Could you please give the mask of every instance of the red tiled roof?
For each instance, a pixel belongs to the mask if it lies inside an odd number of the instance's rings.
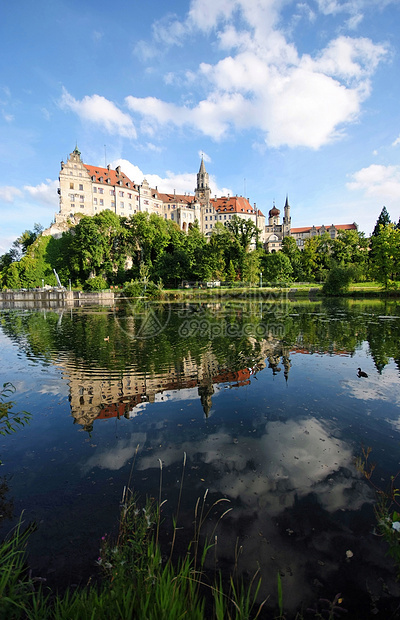
[[[322,226],[312,226],[308,227],[305,227],[291,228],[290,232],[291,234],[311,231],[314,227],[317,230],[321,230]],[[334,225],[335,228],[339,230],[357,230],[357,226],[354,222],[353,224],[340,224]],[[333,226],[331,225],[326,225],[323,227],[327,230],[328,230]]]
[[[210,203],[211,202],[218,213],[242,213],[252,215],[256,215],[257,211],[252,207],[247,199],[241,196],[237,196],[229,197],[222,196],[222,197],[211,199]]]
[[[188,195],[171,194],[161,193],[157,191],[157,197],[165,203],[172,203],[183,204],[181,203],[192,204],[194,201],[194,196]]]
[[[110,185],[119,185],[118,181],[122,181],[122,186],[129,187],[133,189],[135,184],[121,171],[119,173],[115,170],[84,164],[85,168],[87,169],[89,174],[92,178],[95,177],[95,182]],[[110,183],[108,183],[107,179],[110,179]],[[102,177],[102,181],[100,180]]]

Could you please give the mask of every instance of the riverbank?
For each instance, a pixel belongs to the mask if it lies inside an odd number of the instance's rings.
[[[279,301],[283,298],[308,300],[314,300],[324,297],[321,284],[301,283],[284,287],[262,286],[245,286],[202,288],[198,287],[171,289],[164,289],[158,299],[160,301],[195,301],[199,302],[206,301],[238,300]],[[6,290],[0,291],[0,307],[4,309],[15,308],[28,308],[43,307],[41,308],[74,307],[92,305],[113,306],[117,303],[127,299],[122,288],[116,288],[94,292],[71,290],[73,291],[58,288],[21,290]],[[348,292],[340,297],[345,298],[365,299],[370,298],[396,298],[400,296],[400,290],[384,292],[378,284],[374,282],[354,283]]]

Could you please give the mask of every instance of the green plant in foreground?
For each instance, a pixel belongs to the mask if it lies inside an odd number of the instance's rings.
[[[377,522],[378,531],[388,544],[389,548],[388,553],[394,560],[397,571],[397,579],[400,579],[400,490],[396,482],[399,474],[395,476],[391,476],[389,489],[384,490],[377,486],[372,479],[372,475],[375,468],[375,464],[369,462],[369,456],[371,452],[371,448],[366,448],[362,447],[362,455],[356,459],[356,467],[363,475],[373,487],[377,494],[378,501],[374,509]]]
[[[102,539],[98,562],[102,578],[98,584],[89,582],[86,587],[69,590],[62,596],[56,595],[43,586],[40,579],[32,579],[26,569],[26,546],[30,530],[22,531],[21,520],[12,536],[0,545],[0,617],[9,620],[127,620],[135,618],[142,620],[177,620],[181,618],[193,620],[213,619],[222,620],[248,620],[258,617],[264,604],[256,604],[261,582],[256,575],[248,586],[231,578],[228,585],[228,592],[224,592],[221,574],[212,582],[207,576],[205,562],[208,551],[216,544],[215,528],[228,510],[221,514],[210,537],[211,545],[206,538],[203,542],[202,529],[213,508],[228,500],[221,500],[208,506],[206,502],[207,494],[195,505],[194,534],[185,554],[176,561],[172,562],[173,542],[169,558],[163,558],[159,541],[162,508],[165,502],[161,502],[162,466],[160,461],[161,472],[159,497],[157,501],[148,499],[143,508],[139,504],[137,498],[128,488],[124,488],[118,534],[115,541],[105,535]],[[180,497],[174,520],[174,542],[178,525]]]
[[[26,424],[32,415],[24,411],[19,413],[10,411],[15,404],[13,401],[9,401],[10,396],[15,393],[15,387],[9,382],[3,384],[3,387],[0,391],[0,434],[3,435],[10,434]]]

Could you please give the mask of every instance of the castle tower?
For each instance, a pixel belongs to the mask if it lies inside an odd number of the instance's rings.
[[[197,175],[197,186],[195,190],[196,199],[203,204],[210,201],[211,191],[209,185],[209,176],[205,169],[204,160],[202,156],[201,164],[199,171]]]
[[[276,207],[274,202],[273,207],[269,212],[268,217],[268,225],[271,226],[279,226],[280,224],[280,217],[279,219],[280,214],[280,210]]]
[[[290,207],[288,200],[288,196],[286,196],[286,200],[284,208],[283,227],[283,236],[287,236],[290,235],[291,224]]]

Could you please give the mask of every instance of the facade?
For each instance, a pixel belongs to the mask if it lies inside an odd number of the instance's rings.
[[[331,239],[335,239],[337,237],[339,230],[353,230],[358,231],[358,226],[355,222],[351,224],[341,224],[333,225],[335,224],[318,226],[294,228],[291,229],[291,235],[295,238],[297,246],[301,249],[303,249],[305,240],[308,238],[323,235],[324,233],[328,233]]]
[[[109,167],[105,168],[84,164],[77,146],[65,162],[61,161],[61,168],[59,178],[59,211],[56,215],[53,227],[61,229],[68,222],[75,223],[77,214],[93,216],[103,210],[110,210],[120,216],[128,217],[140,212],[154,213],[165,219],[175,221],[183,231],[187,231],[197,219],[201,231],[210,237],[217,221],[225,225],[235,215],[241,218],[250,219],[263,231],[265,224],[265,217],[257,208],[250,205],[249,200],[240,196],[212,198],[209,183],[209,177],[202,159],[197,179],[197,185],[193,194],[182,195],[174,193],[162,193],[150,187],[145,178],[141,184],[137,184],[126,176],[119,167],[114,170]]]
[[[105,168],[84,164],[77,146],[65,162],[61,161],[61,168],[59,176],[59,212],[55,216],[55,222],[45,234],[59,234],[77,221],[77,214],[92,216],[103,210],[110,210],[120,216],[128,217],[141,212],[156,214],[165,219],[176,222],[182,230],[186,231],[197,221],[203,234],[210,237],[217,223],[226,224],[235,216],[246,220],[250,219],[261,231],[259,240],[269,252],[280,251],[285,236],[293,236],[299,248],[303,248],[305,239],[328,232],[332,239],[336,237],[339,230],[358,230],[356,223],[314,227],[292,228],[289,202],[286,196],[282,224],[280,220],[280,211],[274,204],[268,215],[267,225],[264,214],[255,205],[251,206],[249,199],[242,196],[212,196],[208,175],[203,158],[197,176],[197,184],[193,194],[162,193],[150,187],[146,179],[140,184],[134,182],[125,175],[119,166],[114,170],[109,166]]]

